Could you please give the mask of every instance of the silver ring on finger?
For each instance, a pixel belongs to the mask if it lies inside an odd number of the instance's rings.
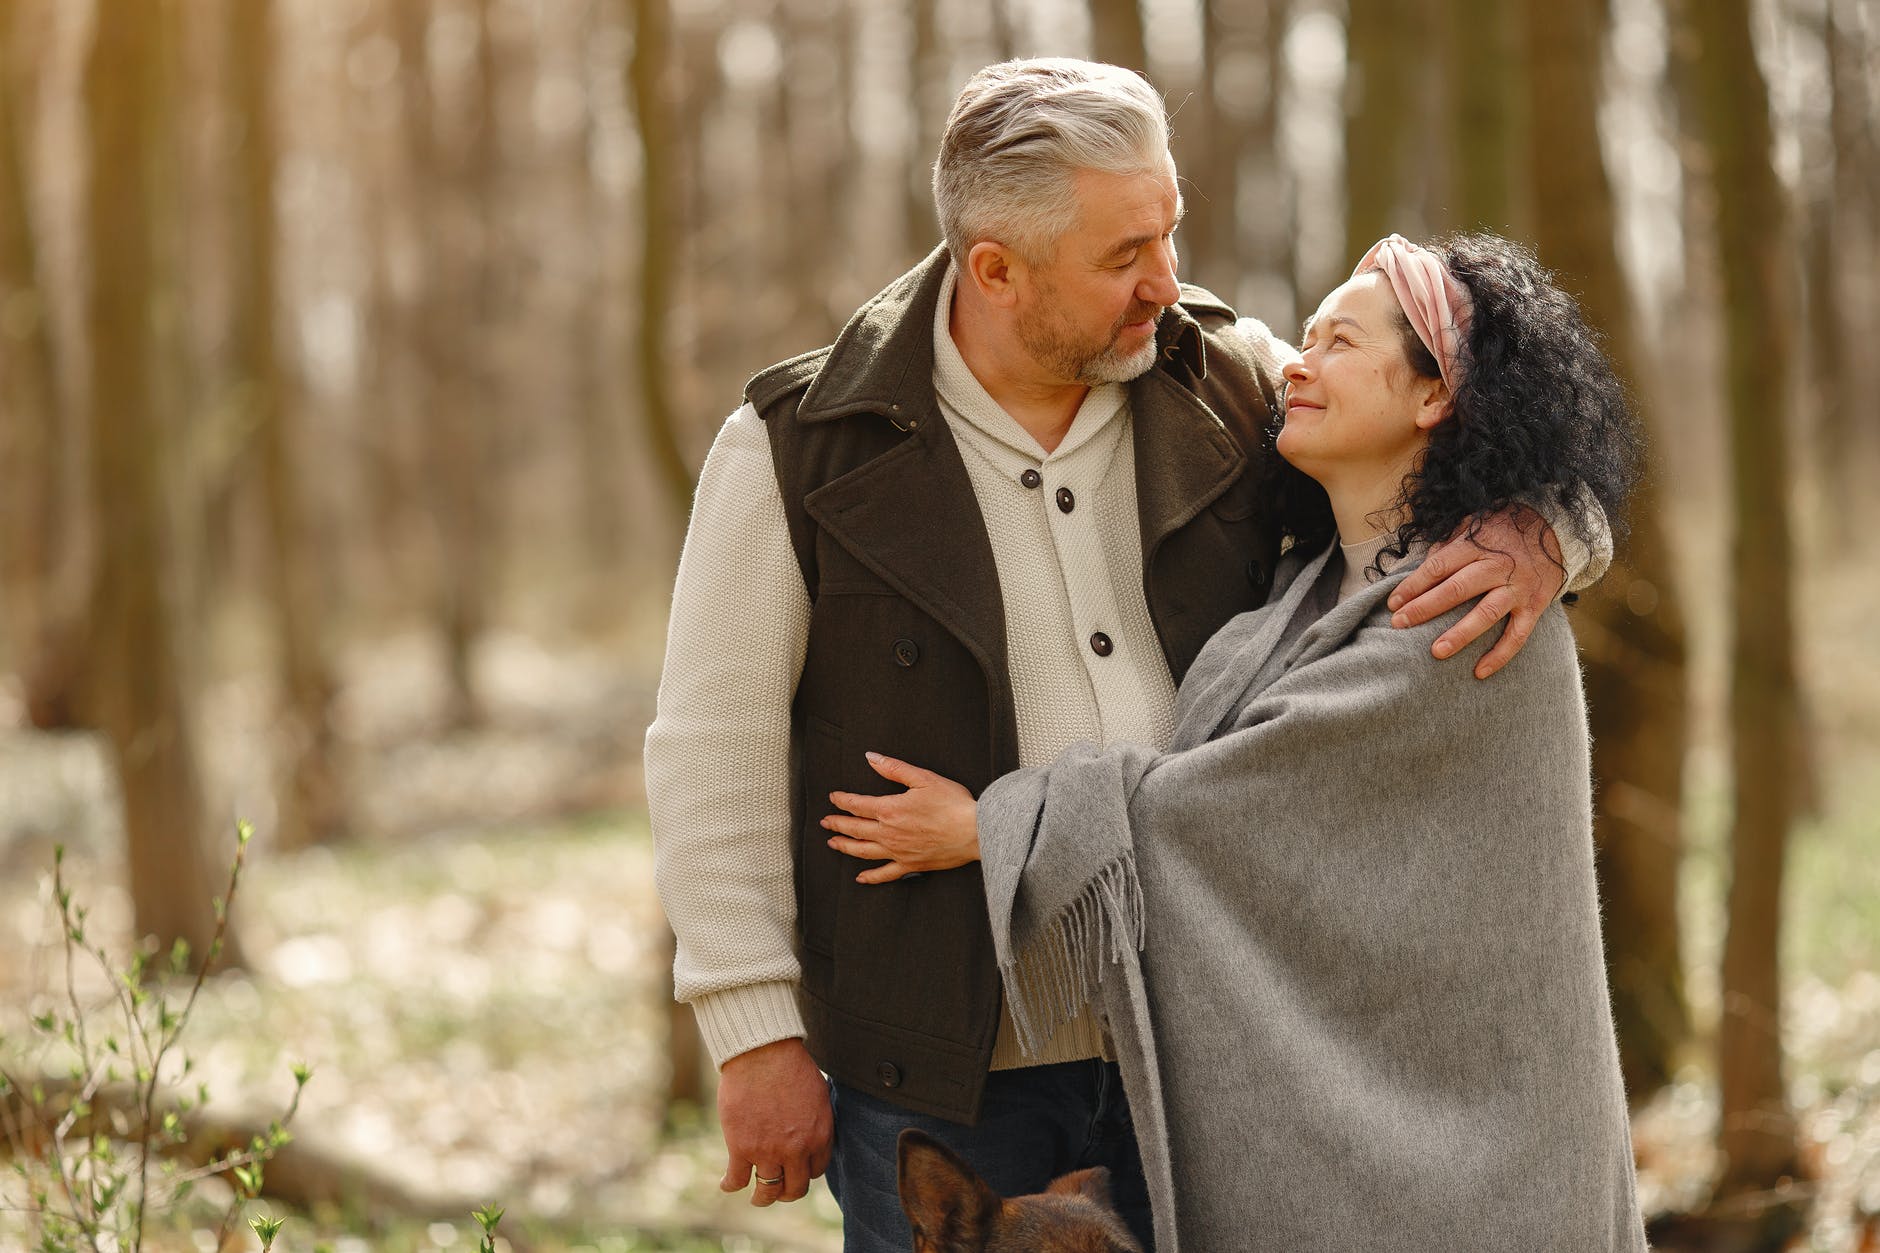
[[[774,1178],[767,1178],[754,1171],[754,1180],[756,1184],[764,1186],[775,1186],[780,1185],[783,1181],[783,1177],[780,1175]]]

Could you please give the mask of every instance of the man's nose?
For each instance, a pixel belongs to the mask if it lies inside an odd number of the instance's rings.
[[[1166,307],[1177,303],[1180,297],[1179,281],[1176,276],[1177,258],[1171,241],[1163,241],[1158,248],[1158,259],[1152,270],[1137,291],[1144,300]]]

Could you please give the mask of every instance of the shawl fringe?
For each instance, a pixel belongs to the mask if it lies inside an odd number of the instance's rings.
[[[1117,965],[1142,949],[1145,937],[1143,898],[1133,853],[1126,852],[1099,871],[1056,915],[1043,923],[1041,933],[1020,953],[999,963],[1009,1008],[1021,1047],[1028,1053],[1041,1053],[1055,1032],[1094,1003],[1108,966]]]

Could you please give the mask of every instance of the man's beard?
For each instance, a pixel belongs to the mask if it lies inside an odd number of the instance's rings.
[[[1077,339],[1074,331],[1058,316],[1062,306],[1055,301],[1055,290],[1042,290],[1039,316],[1019,322],[1017,332],[1021,343],[1034,360],[1056,377],[1090,386],[1127,382],[1147,372],[1155,363],[1156,341],[1152,334],[1134,349],[1123,349],[1118,342],[1124,326],[1160,318],[1162,307],[1152,304],[1135,306],[1124,314],[1101,343]]]

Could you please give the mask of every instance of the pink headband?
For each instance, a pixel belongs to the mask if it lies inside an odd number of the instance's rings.
[[[1413,331],[1435,358],[1443,380],[1453,398],[1464,373],[1463,347],[1472,309],[1470,295],[1436,255],[1394,233],[1372,246],[1353,271],[1353,278],[1373,268],[1385,273]]]

